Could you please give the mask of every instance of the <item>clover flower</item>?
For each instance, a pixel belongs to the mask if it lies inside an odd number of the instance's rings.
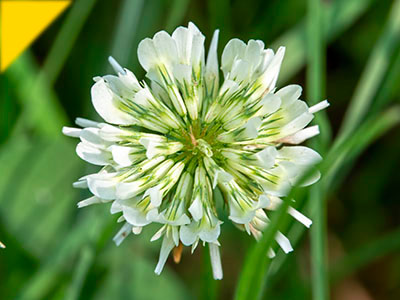
[[[111,202],[111,214],[122,213],[118,221],[125,223],[113,239],[118,246],[129,233],[139,234],[146,225],[157,222],[161,227],[151,240],[162,238],[161,252],[155,271],[159,275],[171,251],[176,261],[180,260],[182,245],[191,246],[193,253],[199,242],[208,243],[215,280],[222,279],[222,272],[218,240],[221,230],[221,217],[224,213],[239,228],[259,239],[269,222],[267,211],[275,210],[306,169],[322,160],[320,155],[308,147],[294,146],[319,133],[318,126],[305,127],[313,120],[313,114],[329,105],[327,100],[311,107],[299,99],[302,88],[292,84],[276,91],[276,83],[285,50],[282,46],[276,53],[270,49],[265,49],[261,40],[250,40],[247,44],[238,39],[230,40],[223,51],[221,61],[222,81],[220,77],[217,53],[218,30],[214,33],[206,60],[204,46],[205,37],[192,22],[186,27],[179,27],[170,35],[164,31],[156,33],[152,39],[147,38],[140,42],[138,49],[139,62],[147,72],[146,76],[149,82],[139,81],[132,72],[122,67],[110,56],[109,61],[117,74],[94,78],[95,83],[91,90],[92,103],[97,112],[105,121],[100,123],[79,118],[75,121],[82,129],[63,127],[63,134],[81,139],[76,150],[81,158],[92,164],[102,166],[100,172],[82,177],[73,185],[78,188],[88,188],[93,196],[78,203],[78,208],[92,204]],[[285,253],[293,250],[288,239],[279,231],[275,239]],[[292,207],[287,212],[308,228],[312,221]],[[307,185],[317,181],[320,175],[317,170]],[[271,248],[268,255],[275,256]]]

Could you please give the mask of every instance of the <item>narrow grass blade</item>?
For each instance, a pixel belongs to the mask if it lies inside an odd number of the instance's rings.
[[[372,52],[359,82],[355,90],[354,94],[344,118],[341,129],[339,133],[339,137],[336,142],[338,143],[346,139],[355,129],[365,117],[377,92],[388,69],[390,64],[390,59],[400,42],[400,1],[396,0],[393,4],[392,8],[383,32]]]
[[[329,287],[327,277],[327,268],[326,229],[326,207],[319,182],[310,188],[309,202],[313,209],[314,213],[312,217],[314,221],[310,231],[311,237],[311,253],[312,281],[313,299],[318,300],[322,300],[329,299]],[[312,105],[320,101],[324,93],[325,85],[325,45],[323,36],[322,11],[322,4],[320,0],[308,0],[308,12],[307,23],[308,27],[307,44],[308,63],[307,72],[307,97]],[[312,143],[317,151],[323,150],[323,146],[328,144],[329,140],[322,140],[319,135]],[[318,114],[317,122],[328,124],[326,116]],[[327,129],[323,128],[322,132]]]
[[[76,0],[73,4],[51,48],[42,68],[42,72],[39,80],[45,80],[48,86],[52,86],[56,80],[81,30],[94,6],[97,0]],[[41,77],[45,75],[45,78]]]
[[[144,3],[144,0],[125,0],[120,6],[120,8],[117,19],[117,24],[115,28],[114,35],[114,39],[112,45],[111,55],[123,66],[128,64],[130,55],[132,55],[136,33]]]
[[[370,6],[370,5],[377,0],[339,0],[327,2],[323,7],[322,15],[324,32],[324,38],[328,44],[332,41],[341,33],[350,27]],[[300,22],[297,26],[287,32],[271,44],[271,48],[276,49],[280,46],[284,45],[287,50],[285,58],[283,62],[279,78],[278,86],[287,81],[303,67],[306,61],[306,53],[307,49],[306,42],[306,20]]]
[[[65,299],[70,300],[74,300],[79,299],[79,295],[83,285],[87,273],[93,261],[94,257],[94,253],[93,249],[89,246],[84,246],[81,251],[79,260],[76,267],[71,284],[67,292]]]
[[[34,275],[22,286],[18,296],[16,299],[27,299],[31,300],[40,299],[45,299],[50,290],[52,290],[57,283],[61,272],[64,272],[69,269],[69,265],[74,257],[78,254],[83,245],[84,245],[90,240],[98,240],[104,232],[106,225],[115,221],[106,217],[109,217],[109,213],[100,207],[97,209],[94,207],[79,220],[66,237],[66,239],[59,243],[59,246],[50,253],[48,253],[48,257]]]
[[[33,129],[42,136],[51,138],[55,136],[59,136],[62,126],[67,123],[67,117],[59,102],[57,97],[53,90],[43,81],[37,82],[38,69],[30,52],[27,51],[17,59],[7,70],[5,74],[9,79],[16,92],[18,100],[22,107],[22,112],[20,116],[20,120],[25,123],[28,128]]]

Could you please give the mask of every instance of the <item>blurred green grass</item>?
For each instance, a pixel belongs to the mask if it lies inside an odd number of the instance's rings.
[[[189,299],[197,298],[240,299],[343,299],[347,284],[356,282],[358,288],[374,299],[398,299],[400,295],[399,219],[400,209],[397,187],[400,146],[399,122],[400,70],[400,1],[372,0],[299,1],[295,0],[275,1],[250,0],[246,1],[132,0],[110,1],[76,0],[73,6],[60,18],[1,76],[0,163],[2,174],[0,178],[0,239],[8,247],[0,252],[0,293],[2,299]],[[90,169],[74,155],[74,142],[61,136],[61,126],[71,124],[76,116],[95,118],[89,96],[92,77],[110,72],[105,60],[111,54],[141,78],[144,72],[137,63],[136,50],[140,40],[162,29],[171,30],[190,21],[195,22],[207,37],[208,44],[214,28],[220,28],[219,54],[229,38],[262,39],[275,50],[280,45],[287,46],[287,54],[282,67],[279,86],[289,82],[302,84],[309,104],[326,95],[332,105],[327,111],[328,123],[321,117],[316,120],[324,132],[316,143],[325,158],[322,168],[324,177],[315,188],[318,192],[293,191],[298,206],[306,209],[315,221],[311,233],[311,251],[302,227],[286,217],[283,208],[275,214],[276,224],[268,229],[262,242],[258,244],[229,224],[224,224],[221,244],[225,277],[222,282],[210,282],[202,251],[197,251],[192,257],[187,250],[180,265],[170,263],[159,278],[153,272],[159,244],[147,242],[155,228],[148,230],[141,236],[129,237],[118,249],[110,240],[119,227],[105,205],[77,211],[76,204],[87,193],[71,189],[71,183]],[[287,255],[280,252],[274,260],[268,261],[264,255],[277,228],[287,233],[296,246],[294,253]],[[320,80],[325,72],[326,90]],[[327,219],[322,215],[327,208]]]

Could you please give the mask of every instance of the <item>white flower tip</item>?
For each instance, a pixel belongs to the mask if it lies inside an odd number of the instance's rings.
[[[126,72],[116,60],[111,56],[109,56],[108,59],[109,62],[112,67],[117,74],[127,75],[126,74]]]
[[[267,254],[267,256],[271,259],[275,257],[276,255],[275,251],[271,248],[269,248]]]
[[[156,269],[155,269],[154,273],[159,276],[161,274],[162,270],[163,269],[158,269],[160,268]]]
[[[81,129],[69,127],[64,126],[62,129],[62,133],[67,136],[74,137],[79,137],[81,132]]]
[[[71,185],[75,188],[85,189],[88,188],[87,181],[85,180],[82,180],[75,182]]]
[[[291,216],[308,228],[312,225],[312,220],[307,217],[301,213],[297,210],[291,207],[289,207],[288,212]]]
[[[155,233],[151,238],[150,241],[152,242],[157,240],[164,234],[165,228],[163,227]]]
[[[309,112],[313,114],[330,106],[330,102],[329,104],[328,100],[324,100],[310,107],[309,108]]]
[[[102,202],[101,199],[95,196],[91,196],[93,197],[88,198],[77,203],[78,208],[80,208],[88,206],[93,204],[97,204]]]
[[[278,231],[276,235],[275,239],[284,252],[287,254],[293,251],[292,245],[291,244],[288,238],[282,234],[282,233]]]
[[[286,51],[286,47],[284,46],[280,46],[277,51],[276,54],[277,55],[279,54],[283,56],[284,55]]]
[[[75,119],[75,124],[84,128],[87,127],[98,127],[99,123],[94,121],[89,120],[84,118],[79,118],[79,117]]]
[[[209,247],[211,263],[212,266],[213,276],[215,280],[220,280],[223,278],[223,274],[221,262],[220,253],[218,245],[217,245],[213,243],[209,243]]]
[[[160,275],[168,258],[169,254],[174,247],[174,243],[171,239],[164,237],[163,243],[162,244],[160,253],[159,260],[155,269],[155,274]]]
[[[259,196],[259,208],[265,208],[270,206],[271,205],[271,201],[269,197],[266,195],[264,194]]]
[[[133,234],[137,235],[141,233],[143,227],[134,227],[136,226],[132,227],[132,230]]]
[[[0,248],[4,248],[3,249],[7,247],[1,242],[0,243]]]
[[[320,133],[318,125],[314,125],[301,130],[292,135],[283,138],[278,141],[282,143],[292,144],[294,145],[303,143],[304,141],[317,135]]]
[[[114,237],[113,240],[117,247],[118,246],[122,243],[122,242],[129,234],[132,228],[132,225],[128,223],[125,223]]]

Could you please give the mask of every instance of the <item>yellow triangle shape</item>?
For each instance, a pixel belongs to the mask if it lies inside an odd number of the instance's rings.
[[[25,50],[56,17],[68,7],[71,2],[70,0],[38,1],[21,1],[1,0],[1,14],[0,18],[1,24],[1,51],[0,68],[2,72]]]

